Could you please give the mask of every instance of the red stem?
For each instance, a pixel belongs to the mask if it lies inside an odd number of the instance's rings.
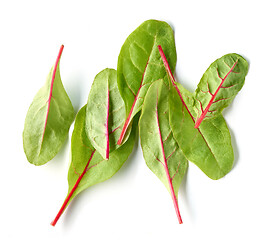
[[[172,181],[172,179],[169,173],[166,156],[165,155],[164,147],[161,133],[160,128],[159,120],[158,115],[158,93],[157,95],[156,112],[157,122],[158,126],[159,134],[161,145],[163,158],[164,160],[164,164],[163,164],[166,174],[169,185],[172,198],[174,206],[179,223],[180,224],[184,223],[182,221],[182,220],[179,209],[178,202],[176,198],[176,197],[173,186]]]
[[[50,89],[49,97],[47,101],[48,103],[47,111],[46,116],[44,128],[43,132],[42,141],[43,141],[44,136],[47,123],[48,117],[50,106],[52,96],[53,86],[55,78],[57,67],[61,57],[63,51],[64,45],[61,45],[56,61],[54,66],[52,78]]]
[[[169,182],[169,185],[170,189],[173,202],[174,206],[177,216],[179,223],[180,224],[184,223],[183,222],[181,217],[179,208],[177,199],[176,198],[176,197],[173,187],[170,175],[169,174],[167,163],[167,161],[165,161],[165,168],[164,166],[166,174],[166,175]]]
[[[94,150],[91,155],[84,169],[84,170],[77,180],[75,184],[70,192],[66,198],[63,204],[55,218],[51,223],[52,226],[55,226],[60,217],[64,211],[67,205],[70,200],[70,199],[77,188],[81,180],[87,171],[88,167],[93,156],[96,150]]]
[[[198,128],[205,117],[211,106],[218,92],[222,86],[224,82],[230,73],[232,72],[238,61],[236,61],[232,67],[223,79],[220,77],[222,81],[221,82],[214,94],[212,96],[210,101],[206,107],[203,111],[201,115],[198,119],[195,124],[195,128]]]
[[[107,143],[106,150],[106,159],[109,159],[109,83],[108,86],[108,92],[107,97],[108,95],[107,104],[107,110],[106,125],[105,123],[106,130],[105,134]]]
[[[143,85],[144,76],[149,62],[149,58],[148,58],[144,71],[142,75],[142,79],[138,90],[131,108],[128,116],[125,122],[119,138],[117,142],[118,145],[122,145],[121,144],[125,135],[126,131],[131,119],[131,116],[133,112],[135,105],[139,97],[139,94],[141,89]]]
[[[132,113],[136,102],[137,100],[137,96],[136,94],[135,99],[132,106],[128,116],[125,122],[122,130],[120,134],[120,136],[117,142],[118,145],[121,145],[122,142],[126,132],[128,126],[130,122]]]
[[[175,82],[176,82],[174,77],[172,73],[169,65],[165,55],[161,46],[159,45],[158,44],[158,48],[162,59],[167,72],[168,73],[172,83],[176,90],[182,102],[187,110],[193,121],[194,122],[195,122],[194,117],[193,117],[185,103],[181,93],[178,87]]]

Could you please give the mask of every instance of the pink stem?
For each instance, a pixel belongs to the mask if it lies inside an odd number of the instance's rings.
[[[167,163],[167,160],[165,163],[165,168],[164,166],[166,174],[169,184],[171,194],[174,206],[177,216],[179,223],[180,224],[184,223],[183,222],[181,217],[179,208],[177,199],[176,198],[176,197],[173,187],[170,175],[169,174]]]
[[[125,122],[119,138],[117,142],[118,145],[121,145],[122,142],[124,137],[129,124],[131,120],[131,116],[133,112],[135,105],[139,97],[139,94],[141,89],[143,85],[144,76],[149,62],[149,58],[148,58],[144,71],[142,75],[142,77],[141,82],[133,103],[128,116]]]
[[[214,94],[212,96],[210,101],[204,110],[201,115],[198,119],[195,124],[195,128],[198,128],[205,117],[211,106],[214,101],[214,100],[216,96],[223,84],[226,79],[231,72],[232,72],[238,61],[236,61],[232,67],[223,79],[221,78],[222,81],[221,82]]]
[[[66,198],[63,204],[55,218],[51,223],[52,226],[55,226],[60,217],[64,211],[67,205],[70,200],[70,199],[77,188],[81,180],[87,171],[88,167],[93,156],[96,150],[94,150],[91,155],[84,169],[84,170],[77,180],[75,184],[70,192]]]
[[[193,121],[194,122],[195,122],[194,117],[193,117],[185,103],[181,93],[178,87],[175,82],[176,82],[174,77],[172,73],[169,65],[165,55],[161,46],[159,45],[158,44],[158,48],[162,59],[167,72],[168,73],[172,83],[176,90],[182,102],[187,110]]]
[[[48,105],[47,110],[45,122],[43,133],[42,140],[43,141],[44,136],[47,123],[48,117],[50,106],[52,96],[53,86],[55,78],[57,67],[61,57],[63,51],[64,45],[61,45],[56,61],[54,66],[52,78],[50,89],[49,97],[47,101],[48,101]]]
[[[137,96],[136,94],[135,99],[132,106],[128,116],[125,122],[122,130],[120,134],[120,136],[117,142],[118,145],[121,145],[122,142],[126,132],[128,126],[130,122],[132,113],[136,102],[137,100]]]
[[[105,134],[107,143],[106,152],[106,159],[109,159],[109,83],[108,86],[108,92],[107,96],[108,94],[107,105],[107,110],[106,125],[105,123],[106,130]]]

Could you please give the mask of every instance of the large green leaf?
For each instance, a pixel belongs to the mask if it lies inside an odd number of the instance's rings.
[[[123,139],[127,128],[134,116],[141,110],[145,95],[151,83],[159,79],[163,79],[166,74],[166,70],[164,68],[158,52],[157,46],[162,43],[170,64],[173,70],[176,64],[176,53],[173,30],[171,28],[167,23],[161,21],[149,20],[140,25],[134,32],[132,32],[126,40],[121,49],[118,60],[117,74],[118,80],[118,87],[121,95],[125,102],[126,114],[126,120],[118,142],[120,145]]]
[[[29,162],[36,165],[40,165],[44,164],[53,158],[57,154],[64,142],[69,130],[69,128],[74,118],[74,110],[70,100],[63,86],[60,76],[59,64],[63,46],[61,48],[55,64],[52,68],[47,78],[45,85],[39,90],[30,106],[26,116],[23,134],[23,145],[26,156]]]
[[[87,188],[93,185],[104,181],[108,179],[114,175],[121,167],[127,159],[131,153],[135,142],[136,129],[136,125],[137,121],[135,121],[131,132],[127,141],[120,147],[111,153],[108,160],[104,159],[93,147],[86,134],[85,130],[85,126],[86,104],[78,113],[76,118],[73,132],[71,140],[71,160],[70,167],[68,173],[68,183],[69,185],[68,194],[61,208],[53,222],[51,224],[54,226],[67,206],[74,197]]]
[[[113,151],[119,147],[117,141],[120,135],[125,119],[125,109],[124,102],[119,92],[117,85],[117,75],[116,70],[112,69],[106,69],[97,74],[94,80],[89,94],[88,101],[86,109],[86,131],[87,135],[91,142],[94,148],[101,154],[104,159],[109,159],[109,152]],[[127,133],[125,139],[129,136]]]
[[[230,104],[236,95],[241,89],[244,83],[246,75],[248,71],[248,63],[244,58],[237,54],[228,54],[214,61],[204,74],[199,83],[195,93],[195,105],[197,112],[195,127],[199,127],[204,118],[214,117],[222,112],[222,110]]]
[[[177,143],[172,133],[169,122],[169,96],[170,92],[167,85],[164,84],[163,80],[158,80],[152,84],[147,93],[145,99],[139,123],[139,130],[143,154],[147,165],[163,183],[171,194],[180,224],[182,222],[179,211],[177,200],[179,186],[188,166],[186,158]]]
[[[182,101],[175,87],[170,93],[170,122],[173,133],[178,143],[188,160],[196,164],[206,175],[212,179],[218,179],[226,175],[231,170],[234,159],[233,149],[231,143],[231,139],[230,132],[223,117],[220,113],[214,118],[204,120],[198,129],[194,128],[195,119],[194,114],[196,110],[193,107],[192,102],[193,95],[186,90],[178,83],[177,86],[181,93]]]

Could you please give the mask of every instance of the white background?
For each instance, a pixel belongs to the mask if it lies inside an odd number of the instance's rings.
[[[177,239],[270,239],[269,227],[270,205],[269,187],[270,183],[269,131],[270,48],[269,23],[270,25],[269,1],[258,0],[190,1],[149,0],[119,1],[39,1],[0,1],[0,101],[1,107],[0,130],[1,161],[0,180],[0,239]],[[243,88],[229,108],[223,112],[231,132],[235,156],[235,163],[231,172],[225,177],[217,181],[210,180],[195,166],[191,164],[179,192],[179,205],[184,224],[179,225],[169,193],[158,179],[146,166],[138,142],[131,156],[118,173],[109,180],[90,188],[75,198],[54,228],[50,225],[66,196],[70,141],[73,125],[64,146],[56,157],[46,165],[39,167],[29,164],[23,152],[22,134],[26,113],[35,94],[44,83],[47,75],[56,58],[61,44],[65,45],[60,65],[62,80],[76,111],[85,104],[92,81],[97,73],[107,67],[116,68],[119,51],[127,36],[144,21],[150,19],[166,20],[174,29],[178,57],[176,77],[187,89],[194,91],[203,73],[213,61],[227,53],[235,52],[244,56],[250,64],[250,69]]]

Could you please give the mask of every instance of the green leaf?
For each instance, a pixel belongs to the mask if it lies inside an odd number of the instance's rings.
[[[193,99],[193,95],[186,90],[179,84],[177,82],[177,86],[180,91],[183,101],[182,101],[175,87],[173,88],[170,95],[170,99],[169,103],[170,107],[170,124],[175,138],[188,160],[196,164],[210,179],[219,179],[226,175],[231,169],[233,165],[234,157],[230,133],[223,116],[219,114],[214,118],[204,120],[198,129],[194,128],[195,119],[194,116],[195,110],[192,105]]]
[[[232,101],[236,95],[241,89],[244,83],[248,70],[248,63],[244,58],[237,54],[228,54],[218,59],[210,65],[211,66],[207,69],[199,83],[195,93],[195,98],[196,100],[195,105],[197,112],[195,127],[198,128],[200,124],[205,118],[214,117],[220,114],[224,108],[228,106]]]
[[[52,68],[47,78],[45,85],[39,90],[30,106],[26,116],[23,134],[23,145],[26,156],[29,162],[36,165],[41,165],[46,163],[50,160],[57,154],[64,142],[69,130],[69,128],[74,118],[74,110],[70,100],[63,86],[60,76],[59,63],[63,48],[62,45],[55,64]]]
[[[137,121],[134,121],[134,125],[127,141],[120,147],[111,153],[108,160],[104,159],[93,147],[91,143],[87,137],[85,130],[85,126],[86,104],[78,113],[76,118],[73,132],[71,142],[71,160],[70,167],[68,173],[68,183],[69,185],[68,194],[61,208],[53,222],[51,224],[54,226],[67,206],[74,197],[87,188],[93,185],[104,181],[112,177],[121,167],[127,159],[131,153],[135,142],[136,130],[136,125]]]
[[[106,69],[97,74],[94,80],[89,94],[87,106],[86,111],[86,131],[87,135],[91,142],[94,148],[101,154],[104,159],[109,159],[109,152],[111,152],[118,148],[117,141],[120,135],[125,119],[125,109],[124,102],[119,92],[117,85],[117,74],[116,70],[112,69]],[[125,139],[127,138],[130,132],[129,130]]]
[[[179,147],[172,133],[169,122],[169,99],[170,92],[167,85],[164,84],[163,80],[158,80],[152,84],[147,93],[145,99],[139,123],[139,131],[143,153],[146,163],[149,168],[163,183],[171,194],[179,221],[179,223],[182,223],[177,201],[178,191],[181,181],[186,171],[188,164],[186,159],[182,151]]]
[[[141,110],[145,95],[151,83],[159,79],[163,79],[166,74],[166,70],[164,68],[158,52],[157,46],[161,44],[163,45],[171,67],[174,69],[176,64],[176,53],[173,30],[171,28],[167,23],[161,21],[149,20],[140,25],[134,32],[132,32],[126,40],[121,49],[118,60],[117,74],[119,91],[125,103],[126,113],[126,120],[117,144],[121,144],[128,126],[135,115]]]

